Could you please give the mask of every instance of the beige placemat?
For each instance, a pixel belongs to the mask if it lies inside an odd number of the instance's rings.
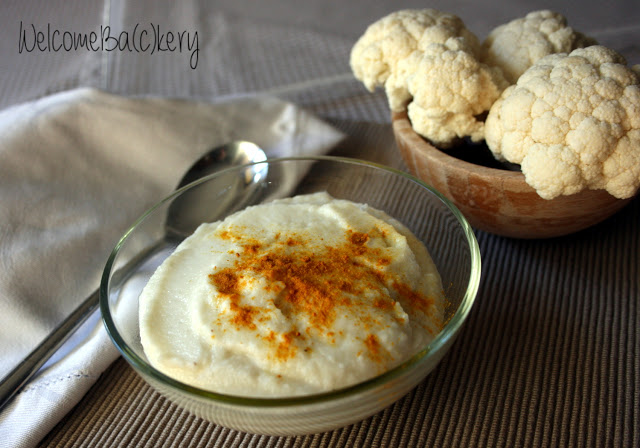
[[[460,336],[440,365],[411,393],[387,409],[362,422],[325,434],[286,438],[259,436],[229,430],[191,416],[154,392],[120,359],[108,370],[80,404],[43,440],[43,446],[296,447],[512,446],[623,447],[640,445],[640,354],[639,309],[640,200],[636,199],[624,210],[602,224],[566,238],[540,241],[514,240],[477,232],[483,258],[483,277],[478,298]],[[351,136],[333,154],[360,157],[401,167],[389,125],[338,121],[333,123]]]

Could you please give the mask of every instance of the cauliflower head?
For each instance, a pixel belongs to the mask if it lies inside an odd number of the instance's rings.
[[[418,10],[403,10],[392,13],[371,25],[353,47],[350,62],[353,73],[370,90],[383,85],[391,111],[400,111],[406,108],[414,130],[440,147],[448,147],[459,138],[468,137],[475,141],[483,140],[483,116],[508,84],[499,68],[492,68],[480,61],[480,45],[478,39],[457,16],[432,9]]]
[[[398,62],[406,57],[418,48],[418,42],[422,39],[443,43],[450,37],[461,37],[473,42],[474,46],[479,49],[479,43],[476,37],[467,30],[461,19],[454,15],[431,9],[406,9],[391,13],[370,25],[365,32],[358,40],[352,49],[350,57],[350,66],[356,78],[363,82],[366,88],[372,91],[377,87],[383,86],[395,68]]]
[[[386,88],[392,109],[402,104],[394,104],[392,99],[411,99],[407,106],[407,112],[413,128],[419,134],[427,138],[437,146],[443,148],[448,147],[459,138],[468,137],[477,142],[484,138],[484,124],[483,117],[507,85],[499,69],[490,67],[480,62],[464,42],[458,39],[450,39],[444,43],[432,43],[425,46],[422,51],[416,51],[399,63],[397,72],[392,75],[387,82]]]
[[[508,87],[490,109],[485,126],[485,137],[487,144],[497,159],[519,164],[527,182],[546,200],[562,195],[571,195],[585,189],[604,189],[617,198],[629,198],[636,193],[640,185],[640,73],[635,69],[629,69],[623,56],[613,50],[600,46],[591,46],[566,53],[549,55],[539,60],[520,76],[516,84]]]
[[[545,56],[557,53],[568,53],[575,49],[597,44],[595,40],[573,29],[567,25],[567,19],[561,14],[548,10],[541,10],[528,13],[525,17],[517,19],[499,26],[492,31],[482,44],[482,61],[490,65],[500,67],[508,81],[512,84],[535,62]]]

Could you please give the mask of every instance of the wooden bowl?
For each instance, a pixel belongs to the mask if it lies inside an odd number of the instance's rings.
[[[474,227],[498,235],[520,238],[546,238],[566,235],[589,227],[607,218],[625,206],[632,199],[618,199],[603,190],[586,190],[574,195],[558,197],[552,200],[546,200],[540,197],[532,187],[527,184],[522,172],[491,168],[464,161],[446,154],[428,142],[414,131],[405,111],[392,114],[392,125],[397,145],[404,160],[412,174],[435,188],[456,205]]]

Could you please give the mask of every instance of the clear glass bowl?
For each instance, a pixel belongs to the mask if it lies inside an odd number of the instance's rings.
[[[227,169],[191,183],[158,203],[140,218],[121,238],[107,261],[100,287],[100,305],[104,323],[114,343],[131,366],[153,387],[173,402],[202,418],[230,428],[248,432],[273,435],[295,435],[327,431],[354,423],[378,412],[408,393],[435,367],[453,343],[474,302],[479,284],[481,269],[478,245],[470,226],[455,206],[438,192],[406,173],[368,162],[334,157],[278,159]],[[382,210],[405,224],[425,243],[440,272],[447,300],[447,324],[434,341],[401,365],[365,382],[323,394],[273,399],[232,396],[204,390],[176,381],[153,368],[148,362],[140,342],[138,322],[138,296],[155,269],[172,251],[183,237],[194,230],[194,226],[184,221],[186,202],[195,203],[199,211],[196,222],[214,221],[245,207],[278,198],[325,190],[334,197],[365,203]]]

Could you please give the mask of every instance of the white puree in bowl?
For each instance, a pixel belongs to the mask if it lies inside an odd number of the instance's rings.
[[[290,198],[248,208],[216,223],[201,225],[155,272],[140,296],[140,329],[142,345],[151,364],[169,376],[193,386],[228,394],[269,397],[299,395],[333,390],[369,379],[405,361],[431,341],[443,326],[443,295],[440,277],[424,245],[404,226],[384,213],[366,205],[334,199],[324,192]]]

